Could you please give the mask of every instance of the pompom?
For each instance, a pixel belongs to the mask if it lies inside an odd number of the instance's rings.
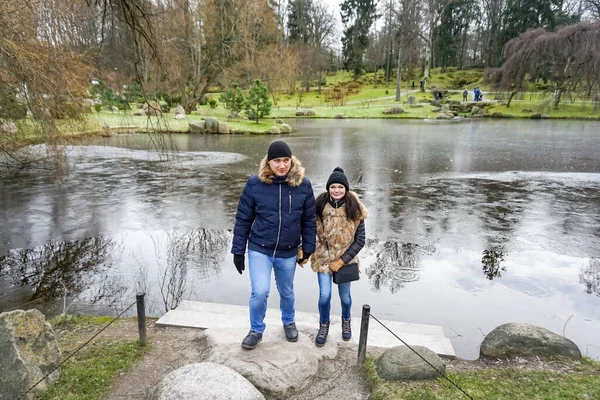
[[[337,167],[333,169],[334,173],[336,171],[343,173],[344,173],[344,170],[342,168],[338,167]]]

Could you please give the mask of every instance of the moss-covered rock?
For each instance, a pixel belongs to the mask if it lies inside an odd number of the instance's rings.
[[[0,314],[0,386],[6,399],[18,398],[34,384],[59,365],[62,359],[62,354],[58,345],[55,334],[51,326],[46,322],[43,314],[36,310],[23,311],[17,310]],[[32,391],[32,393],[44,388],[59,377],[59,369],[53,372]]]

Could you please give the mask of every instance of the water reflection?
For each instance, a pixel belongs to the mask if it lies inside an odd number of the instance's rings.
[[[51,242],[35,248],[10,250],[6,255],[0,257],[0,276],[8,276],[14,285],[27,286],[33,290],[31,300],[40,300],[44,302],[50,302],[63,297],[75,297],[83,292],[89,286],[89,278],[91,274],[97,274],[102,270],[111,266],[111,253],[115,252],[116,246],[112,240],[104,237],[92,237],[80,240]]]
[[[585,287],[586,293],[591,294],[595,294],[600,297],[600,258],[591,258],[588,266],[584,267],[580,273],[580,281]]]
[[[375,290],[379,290],[383,287],[388,287],[392,293],[395,293],[404,287],[406,283],[417,281],[419,278],[419,272],[422,267],[420,259],[423,254],[432,255],[435,251],[434,246],[427,246],[423,247],[413,243],[401,243],[393,241],[387,241],[382,244],[377,252],[376,261],[367,267],[365,271]]]
[[[504,260],[504,251],[488,250],[487,249],[483,251],[482,259],[483,271],[487,279],[492,280],[495,278],[500,278],[502,273],[506,271],[506,266],[500,265]]]

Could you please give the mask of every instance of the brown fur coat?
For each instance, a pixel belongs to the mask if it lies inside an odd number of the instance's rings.
[[[292,156],[291,167],[286,179],[286,182],[292,187],[298,187],[302,182],[304,177],[305,169],[301,165],[301,163],[296,157]],[[265,156],[261,162],[259,167],[258,176],[261,182],[268,184],[272,184],[275,174],[269,166],[267,156]]]
[[[362,213],[361,218],[355,221],[348,220],[344,205],[338,208],[333,207],[328,202],[323,210],[323,220],[317,216],[317,237],[315,253],[311,257],[311,264],[312,268],[315,272],[330,273],[329,264],[342,256],[354,241],[355,233],[361,219],[366,219],[369,214],[354,192],[350,191],[347,195],[355,196],[359,202]],[[349,263],[359,263],[359,257],[357,256]]]

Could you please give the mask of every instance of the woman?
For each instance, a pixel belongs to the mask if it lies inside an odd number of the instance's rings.
[[[304,177],[304,169],[301,164],[293,155],[288,145],[282,141],[275,141],[270,145],[267,154],[261,162],[258,174],[249,178],[240,198],[236,215],[232,248],[235,267],[241,275],[245,269],[245,253],[248,248],[249,270],[251,286],[251,294],[249,303],[250,323],[250,331],[241,343],[244,349],[254,349],[261,340],[266,327],[264,321],[270,289],[271,277],[273,270],[280,297],[280,305],[283,327],[288,341],[294,342],[298,340],[298,332],[295,324],[294,293],[293,282],[297,260],[302,265],[314,251],[316,230],[315,201],[310,181]]]
[[[368,215],[367,211],[354,192],[350,191],[348,179],[340,167],[334,169],[327,182],[327,191],[318,196],[316,201],[317,227],[317,236],[315,253],[311,255],[311,264],[314,271],[318,273],[318,281],[320,290],[319,303],[320,327],[315,340],[316,345],[321,348],[325,343],[329,332],[332,289],[332,273],[337,271],[346,265],[359,262],[357,255],[363,247],[365,242],[365,235],[364,220]],[[350,288],[351,282],[338,284],[338,288],[342,310],[342,337],[345,342],[351,339],[351,299]]]

